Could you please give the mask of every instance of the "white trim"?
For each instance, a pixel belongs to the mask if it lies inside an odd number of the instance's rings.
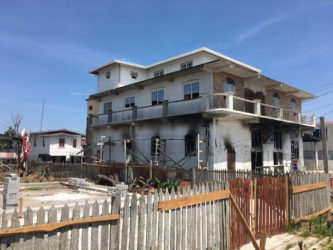
[[[88,73],[93,74],[97,71],[113,64],[121,64],[130,66],[143,69],[149,69],[153,67],[173,61],[174,61],[178,59],[202,52],[205,52],[225,60],[231,62],[255,72],[260,73],[261,71],[262,70],[253,67],[241,62],[224,55],[204,47],[201,48],[185,53],[156,63],[146,66],[135,64],[125,62],[118,60],[114,60],[101,66],[89,71]]]

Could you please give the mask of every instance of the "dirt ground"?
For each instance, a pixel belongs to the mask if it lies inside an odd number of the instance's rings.
[[[296,235],[285,233],[286,234],[282,234],[267,238],[266,241],[266,245],[265,249],[268,250],[288,250],[286,249],[293,250],[298,250],[300,249],[298,245],[299,242],[302,242],[303,248],[304,249],[314,249],[318,250],[323,249],[327,249],[327,243],[331,240],[327,237],[323,239],[320,239],[316,237],[311,237],[311,236],[305,239],[298,235]],[[240,248],[240,250],[250,250],[254,249],[252,243],[248,243]]]
[[[109,199],[111,197],[106,193],[99,192],[82,189],[73,189],[63,185],[59,184],[54,184],[46,186],[34,186],[30,187],[20,188],[20,197],[23,197],[23,209],[29,207],[34,208],[42,206],[60,205],[69,204],[73,204],[76,202],[81,202],[99,200]],[[3,200],[1,196],[0,205],[2,209]],[[2,191],[0,195],[2,196]]]

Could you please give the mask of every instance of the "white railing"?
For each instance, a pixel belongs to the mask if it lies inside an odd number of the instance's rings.
[[[123,110],[110,112],[109,114],[103,114],[96,116],[97,120],[93,125],[102,125],[113,124],[138,120],[156,119],[171,116],[175,116],[213,111],[216,112],[236,112],[240,114],[269,118],[315,126],[315,116],[313,115],[303,114],[297,111],[285,109],[279,106],[275,106],[263,103],[259,100],[249,100],[241,97],[235,96],[231,93],[222,93],[210,94],[205,93],[199,98],[188,100],[180,100],[168,102],[167,100],[158,105],[139,107],[134,107]]]

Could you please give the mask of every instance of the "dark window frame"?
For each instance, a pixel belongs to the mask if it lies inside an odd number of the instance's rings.
[[[59,138],[59,148],[64,148],[65,146],[65,138]]]
[[[184,84],[184,100],[189,100],[196,99],[200,97],[200,82],[197,81],[195,82]]]
[[[128,96],[130,97],[126,97],[125,100],[125,108],[129,108],[135,106],[135,96]]]
[[[112,102],[106,102],[105,104],[104,102],[104,107],[103,108],[104,114],[108,114],[108,111],[112,110]]]
[[[274,148],[277,149],[281,149],[283,148],[282,141],[282,132],[280,131],[274,131],[273,135],[274,141]]]
[[[185,156],[196,156],[196,142],[197,134],[193,133],[189,134],[188,133],[185,137]]]

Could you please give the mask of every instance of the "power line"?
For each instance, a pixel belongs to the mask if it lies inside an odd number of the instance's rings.
[[[333,105],[333,103],[328,103],[330,104],[320,106],[313,108],[309,109],[303,112],[308,112],[313,110],[322,108],[327,107]]]

